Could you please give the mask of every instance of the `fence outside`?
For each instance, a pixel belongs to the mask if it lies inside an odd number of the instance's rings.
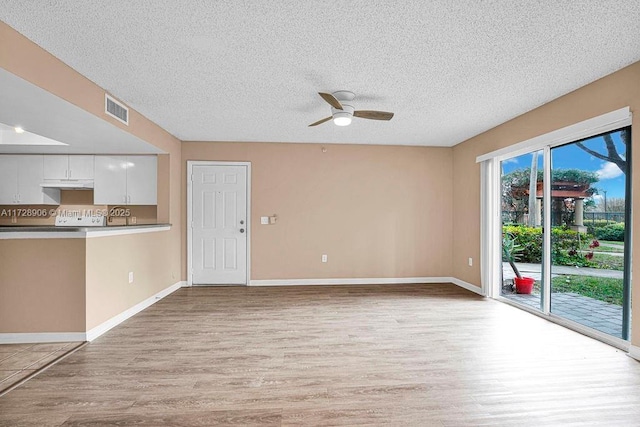
[[[625,212],[584,212],[584,225],[595,224],[597,220],[598,222],[603,221],[613,223],[621,223],[625,222]],[[502,211],[502,218],[503,224],[510,223],[525,223],[528,215],[525,211]]]

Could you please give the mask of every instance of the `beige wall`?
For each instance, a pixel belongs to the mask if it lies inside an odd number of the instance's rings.
[[[103,295],[109,302],[106,307],[94,307],[84,323],[91,325],[140,301],[186,276],[186,238],[185,234],[186,196],[181,189],[186,187],[186,160],[222,160],[251,161],[253,166],[252,194],[252,279],[442,276],[453,276],[479,286],[479,238],[480,232],[479,167],[475,162],[476,156],[626,106],[635,111],[640,103],[640,63],[635,64],[456,146],[452,149],[438,148],[327,145],[327,154],[317,145],[234,143],[184,143],[181,148],[178,140],[134,110],[130,110],[130,127],[103,114],[103,90],[99,87],[0,21],[0,66],[166,151],[170,155],[159,163],[160,178],[158,218],[175,224],[171,231],[155,237],[139,235],[89,243],[88,252],[92,270],[111,275],[125,295]],[[146,272],[141,286],[120,287],[121,273],[129,269]],[[635,304],[633,344],[640,345],[640,304]],[[640,173],[634,175],[634,212],[640,212]],[[280,222],[273,226],[259,226],[259,216],[277,214]],[[159,271],[149,272],[150,259],[145,251],[163,259],[155,267]],[[87,278],[94,288],[108,285],[90,272]],[[29,267],[45,274],[50,264],[42,260]],[[640,150],[635,150],[632,161],[633,167],[640,171]],[[2,282],[14,280],[16,271],[5,270]],[[113,259],[116,271],[102,271],[108,264],[100,261]],[[93,302],[101,295],[98,289],[91,289],[90,298]],[[329,254],[329,264],[319,263],[322,252]],[[73,319],[60,330],[76,327],[77,319]],[[634,242],[640,236],[634,214]],[[640,267],[640,253],[633,257],[633,266]],[[640,282],[633,285],[635,296],[640,295]],[[469,256],[475,259],[473,268],[466,263]],[[75,294],[58,296],[72,301]],[[3,243],[0,249],[8,253],[12,251]],[[113,254],[119,250],[126,254],[125,258]],[[72,276],[78,273],[70,266]],[[162,245],[165,251],[155,252]]]
[[[186,189],[186,160],[248,161],[252,162],[252,233],[251,237],[252,279],[420,277],[451,275],[452,193],[452,150],[447,148],[401,147],[349,145],[325,145],[327,152],[322,153],[322,146],[312,144],[233,143],[185,142],[181,146],[185,170],[182,181]],[[278,215],[277,225],[260,225],[260,216]],[[321,263],[321,254],[328,254],[329,263]],[[186,193],[182,200],[186,218]]]
[[[640,105],[640,63],[636,63],[508,122],[454,147],[453,152],[454,194],[453,275],[458,278],[480,286],[480,275],[479,264],[471,268],[467,266],[467,256],[478,256],[480,247],[479,235],[480,227],[480,167],[475,162],[476,156],[487,153],[572,124],[621,108],[629,106],[634,113],[633,126],[640,129],[640,117],[637,112]],[[640,227],[638,223],[640,214],[640,150],[634,149],[632,156],[633,180],[633,241],[640,239]],[[633,333],[632,342],[636,345],[640,345],[640,304],[635,304],[633,316]],[[635,271],[640,270],[640,252],[634,251],[632,264]],[[640,282],[636,281],[632,284],[635,299],[640,299]],[[633,146],[636,146],[640,133],[633,132]]]
[[[60,205],[0,205],[0,226],[50,226],[55,224],[55,212],[74,211],[80,211],[84,210],[96,212],[108,212],[113,206],[93,204],[93,190],[61,190],[61,196]],[[129,210],[130,217],[136,217],[136,224],[154,224],[160,222],[169,222],[157,220],[157,206],[151,206],[141,205],[139,206],[126,206],[125,208]],[[20,209],[45,212],[45,216],[30,217],[26,216],[18,216],[15,210]],[[109,225],[125,225],[126,217],[110,217],[110,221]]]
[[[90,330],[142,301],[166,287],[158,284],[175,283],[179,280],[177,274],[165,267],[175,263],[174,257],[168,249],[172,238],[170,232],[153,232],[149,233],[91,238],[86,240],[86,330]],[[128,280],[128,272],[134,272],[134,282],[130,284]]]
[[[181,178],[180,141],[134,110],[130,108],[130,125],[126,126],[104,114],[104,90],[2,22],[0,22],[0,67],[76,105],[114,125],[127,131],[165,151],[170,156],[159,158],[159,180],[158,199],[160,204],[157,215],[160,220],[173,223],[174,227],[162,237],[163,262],[156,264],[154,273],[155,281],[146,281],[135,286],[122,288],[122,300],[131,306],[181,280]],[[155,254],[158,250],[158,243],[142,234],[130,236],[126,243],[136,248],[134,252],[123,246],[116,248],[109,242],[110,251],[103,252],[102,262],[108,266],[111,262],[121,263],[118,253],[128,253],[127,267],[137,271],[146,271],[149,263],[148,253]],[[47,262],[37,258],[31,260],[29,267],[33,273],[46,277],[47,273]],[[105,311],[114,313],[124,307],[119,300],[108,303],[114,307],[103,307]],[[89,314],[87,322],[93,324],[96,318],[102,318],[102,313]],[[90,254],[100,250],[92,242]],[[46,283],[41,283],[42,288],[46,287]],[[113,240],[124,245],[121,240]],[[101,282],[104,286],[108,286],[106,282]]]
[[[39,239],[17,240],[0,240],[0,333],[75,332],[85,332],[85,239]]]

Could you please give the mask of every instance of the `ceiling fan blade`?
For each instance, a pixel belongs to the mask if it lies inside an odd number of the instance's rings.
[[[343,107],[339,101],[332,94],[324,93],[319,93],[320,96],[328,103],[333,107],[340,110],[343,110]]]
[[[310,127],[319,125],[328,121],[332,119],[332,116],[328,116],[330,117],[327,117],[311,124],[308,126]]]
[[[361,110],[357,111],[354,111],[353,115],[360,118],[376,120],[390,120],[394,117],[394,113],[388,112],[369,110]]]

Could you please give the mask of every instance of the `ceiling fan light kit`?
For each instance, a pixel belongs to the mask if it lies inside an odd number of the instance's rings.
[[[353,106],[345,104],[342,104],[343,109],[339,110],[332,107],[332,115],[334,124],[338,126],[347,126],[351,124],[354,110]]]
[[[311,127],[319,125],[333,119],[334,124],[338,126],[346,126],[350,125],[353,117],[376,120],[391,120],[394,114],[389,112],[369,110],[364,110],[356,111],[351,104],[355,97],[355,93],[348,91],[336,91],[331,94],[319,92],[319,94],[331,107],[332,115],[315,122],[308,126]]]
[[[347,126],[351,124],[352,120],[352,116],[348,113],[335,113],[333,116],[333,121],[335,125],[340,126]]]

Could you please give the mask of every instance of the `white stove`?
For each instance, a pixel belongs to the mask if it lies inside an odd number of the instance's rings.
[[[55,219],[55,227],[101,227],[106,225],[106,216],[92,213],[87,214],[87,213],[72,211],[57,215]]]

